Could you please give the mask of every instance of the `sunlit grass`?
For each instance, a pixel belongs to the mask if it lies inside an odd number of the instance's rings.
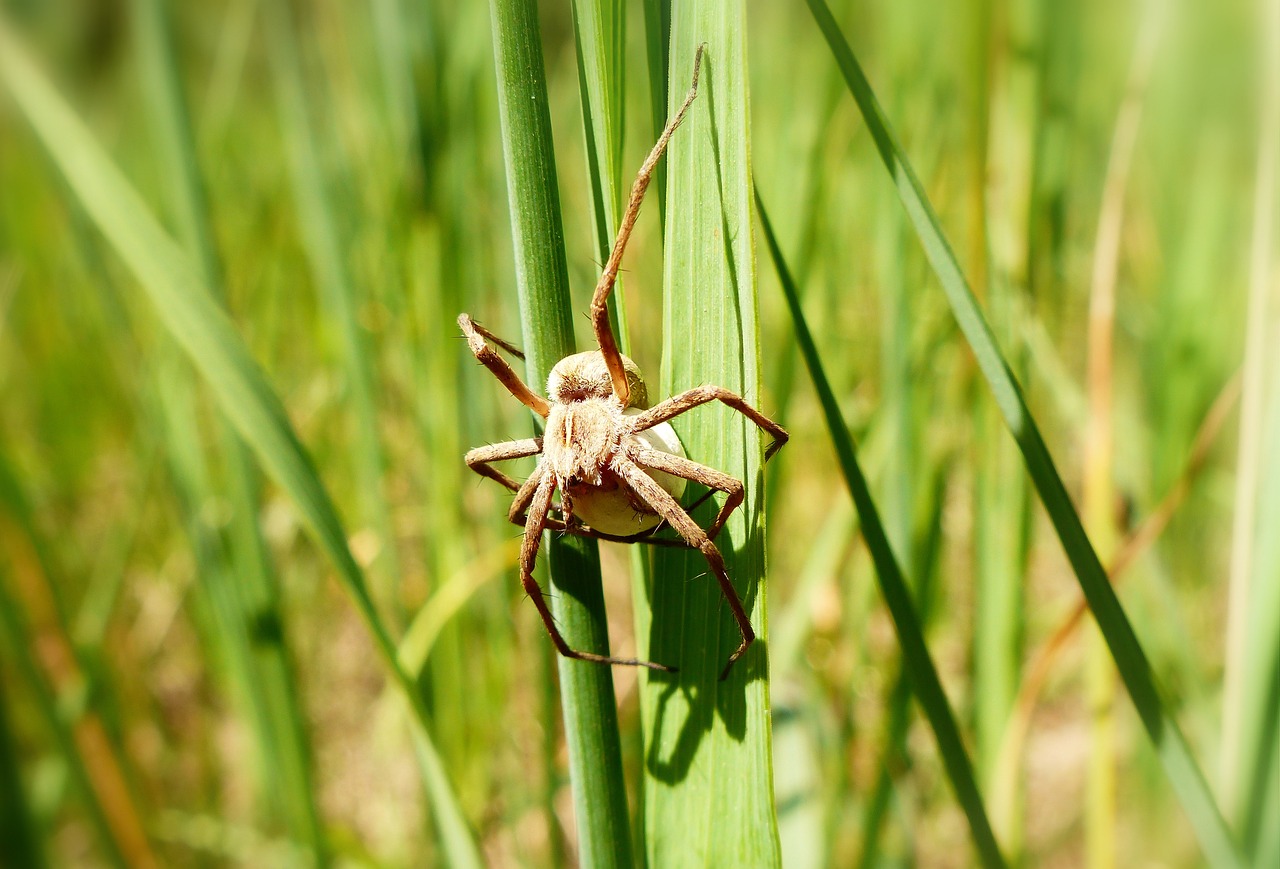
[[[732,862],[797,866],[967,863],[1228,865],[1277,863],[1279,631],[1280,381],[1264,324],[1275,322],[1275,72],[1280,16],[1265,2],[1113,8],[1059,4],[838,3],[733,4],[573,2],[302,4],[137,2],[77,16],[70,4],[16,4],[0,26],[0,796],[0,839],[25,864],[615,865]],[[675,680],[558,661],[517,579],[508,495],[461,465],[467,447],[529,435],[529,415],[469,356],[453,321],[464,310],[525,348],[534,385],[564,351],[590,347],[587,300],[635,169],[680,94],[703,42],[709,78],[657,176],[624,264],[620,336],[658,396],[709,380],[740,390],[793,435],[768,467],[728,413],[701,408],[678,423],[690,455],[748,480],[748,507],[722,538],[762,639],[725,684],[714,680],[734,626],[698,560],[604,545],[583,607],[564,568],[575,544],[547,537],[541,561],[565,633],[683,666]],[[1089,287],[1113,279],[1111,360],[1087,377]],[[1134,57],[1151,10],[1167,15],[1139,85]],[[1085,431],[1109,413],[1110,455],[1085,448]],[[1085,597],[1108,643],[1079,642]],[[773,222],[767,240],[750,198],[754,182]],[[791,307],[807,321],[813,345],[797,340]],[[774,261],[791,267],[782,294]]]

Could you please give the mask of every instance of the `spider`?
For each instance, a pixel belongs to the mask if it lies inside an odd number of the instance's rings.
[[[691,88],[679,109],[669,121],[638,173],[613,248],[593,294],[590,313],[599,349],[564,357],[549,374],[546,399],[531,390],[488,341],[522,360],[523,353],[462,314],[457,319],[473,354],[513,396],[546,421],[543,436],[475,448],[464,457],[469,468],[515,492],[508,519],[524,528],[519,568],[523,587],[533,601],[558,652],[568,658],[604,664],[637,666],[673,673],[677,668],[642,660],[618,658],[571,649],[557,627],[532,572],[545,528],[608,540],[686,545],[703,553],[731,609],[742,638],[719,676],[723,680],[754,640],[755,634],[714,540],[744,498],[744,484],[733,476],[687,459],[668,421],[704,403],[719,401],[741,413],[774,438],[765,453],[766,461],[787,442],[788,432],[730,391],[718,386],[699,386],[651,406],[639,367],[619,351],[610,326],[606,305],[653,170],[697,94],[699,68],[703,50],[697,49]],[[727,495],[712,524],[704,531],[679,503],[686,479]],[[539,455],[535,471],[521,484],[493,467],[491,463]],[[682,542],[666,541],[650,536],[665,523],[680,535]],[[552,499],[558,489],[561,497],[557,508]]]

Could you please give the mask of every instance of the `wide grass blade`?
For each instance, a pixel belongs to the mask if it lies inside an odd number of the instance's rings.
[[[217,306],[190,259],[162,229],[144,203],[85,126],[37,68],[5,22],[0,19],[0,76],[90,217],[136,277],[161,322],[193,362],[221,408],[277,485],[291,498],[307,530],[330,561],[372,635],[380,657],[411,710],[411,719],[426,750],[423,780],[444,841],[443,848],[455,865],[480,866],[480,858],[427,733],[428,715],[418,691],[397,663],[395,644],[375,610],[362,573],[350,551],[338,514],[280,401],[226,314]]]
[[[1190,820],[1207,858],[1215,865],[1230,866],[1239,864],[1236,846],[1178,724],[1162,702],[1146,656],[1092,546],[1017,383],[1001,352],[962,272],[929,201],[849,45],[824,0],[806,0],[846,80],[910,220],[1004,418],[1022,452],[1027,468],[1097,621],[1132,700]]]
[[[537,6],[532,0],[490,0],[499,100],[527,378],[538,391],[555,363],[574,351],[573,327]],[[559,658],[561,694],[581,863],[585,866],[632,866],[629,824],[612,675],[607,666]],[[571,648],[608,654],[608,634],[597,546],[581,537],[547,534],[540,561],[550,569],[552,609],[560,629]]]
[[[967,818],[980,860],[987,866],[1004,866],[974,775],[973,768],[928,649],[917,609],[856,457],[856,451],[803,314],[794,282],[777,244],[763,203],[759,203],[762,228],[792,315],[798,343],[816,389],[839,461],[859,516],[863,534],[874,563],[877,576],[898,637],[903,666],[937,741],[944,766]]]
[[[777,866],[781,859],[774,804],[769,711],[761,434],[749,421],[715,403],[673,420],[689,458],[721,470],[745,482],[745,500],[716,541],[759,640],[721,682],[717,677],[740,640],[739,631],[703,556],[695,550],[657,551],[647,600],[636,599],[638,640],[643,657],[679,667],[679,674],[642,673],[641,698],[644,733],[644,824],[648,864],[654,866]],[[745,5],[741,2],[695,2],[672,3],[666,113],[673,113],[687,94],[699,45],[705,45],[698,95],[668,149],[664,280],[662,397],[705,383],[719,384],[761,407],[756,285],[752,222]],[[693,516],[704,528],[715,514],[710,503]]]

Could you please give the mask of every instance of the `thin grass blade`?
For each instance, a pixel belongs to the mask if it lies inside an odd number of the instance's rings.
[[[500,109],[527,377],[539,391],[555,362],[574,351],[573,327],[537,6],[532,0],[490,0]],[[630,832],[612,675],[608,667],[559,657],[561,699],[582,865],[628,867],[632,866]],[[540,560],[550,568],[552,613],[570,647],[607,655],[609,642],[598,553],[595,542],[572,536],[547,535]]]
[[[228,551],[232,568],[214,579],[228,588],[209,588],[214,600],[229,599],[226,606],[214,607],[228,619],[225,642],[239,644],[234,657],[244,668],[240,675],[259,732],[259,788],[272,797],[295,839],[308,845],[317,863],[324,865],[326,850],[319,811],[315,801],[309,740],[286,640],[285,619],[279,600],[279,586],[257,519],[260,512],[260,481],[250,453],[225,418],[220,418],[220,444],[226,456],[232,512]],[[135,0],[132,10],[157,149],[165,177],[164,188],[182,240],[200,270],[206,285],[220,299],[225,299],[221,268],[211,227],[209,209],[166,12],[160,0]],[[175,461],[186,452],[192,465],[201,463],[199,432],[191,431],[169,442]],[[190,389],[190,368],[160,362],[155,369],[184,381],[174,392],[176,397]],[[203,475],[187,474],[191,484],[186,501],[194,505],[221,494],[213,489],[196,490]],[[172,432],[184,422],[177,419],[166,430]],[[190,526],[202,525],[191,510]],[[175,352],[167,344],[165,356]]]
[[[385,463],[378,425],[377,375],[369,340],[357,314],[363,300],[352,276],[348,260],[347,241],[340,229],[334,196],[316,144],[320,137],[304,76],[297,27],[288,3],[269,3],[265,5],[266,35],[272,47],[270,52],[283,138],[288,152],[295,206],[313,279],[318,289],[326,323],[332,323],[337,333],[338,354],[351,404],[355,427],[353,458],[361,499],[359,519],[376,530],[379,544],[372,574],[383,582],[378,590],[388,614],[397,614],[400,574],[397,546],[383,479]]]
[[[805,319],[793,279],[783,259],[762,202],[758,201],[762,228],[790,309],[801,351],[817,391],[835,448],[861,522],[863,535],[875,565],[882,592],[894,624],[903,658],[903,666],[937,741],[943,763],[967,819],[978,855],[985,867],[1000,867],[1006,865],[995,839],[974,775],[974,771],[924,638],[920,616],[890,543],[856,456],[856,448],[846,426]]]
[[[1150,664],[1092,546],[1040,432],[962,272],[929,201],[860,66],[824,0],[806,0],[844,76],[919,239],[1004,418],[1022,452],[1029,473],[1057,533],[1132,700],[1210,863],[1221,866],[1239,866],[1237,847],[1199,767],[1177,723],[1160,698]]]

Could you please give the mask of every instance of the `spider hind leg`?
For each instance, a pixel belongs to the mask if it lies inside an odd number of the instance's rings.
[[[722,555],[707,533],[684,510],[675,499],[660,486],[633,461],[625,458],[615,461],[615,469],[635,492],[643,498],[694,548],[698,549],[706,559],[719,584],[722,594],[730,607],[741,636],[741,643],[730,656],[719,676],[721,681],[726,679],[734,663],[741,658],[755,639],[755,634],[739,595],[729,579]]]
[[[536,607],[550,637],[558,652],[568,658],[603,664],[645,667],[652,670],[671,673],[677,672],[676,668],[637,659],[624,659],[571,649],[554,621],[541,588],[533,576],[533,569],[541,542],[542,532],[548,525],[548,514],[556,484],[554,474],[541,469],[529,479],[535,481],[529,503],[523,543],[520,556],[520,570],[522,586]],[[530,487],[527,481],[521,492]]]

